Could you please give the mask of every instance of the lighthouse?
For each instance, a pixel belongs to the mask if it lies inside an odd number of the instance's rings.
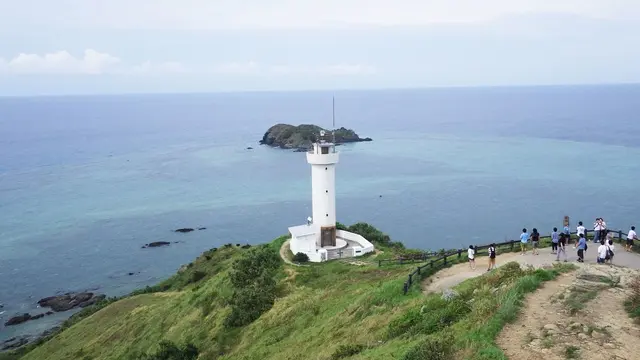
[[[312,221],[318,229],[320,235],[318,241],[319,247],[334,247],[337,245],[336,238],[336,212],[335,177],[336,171],[335,167],[339,160],[339,154],[335,149],[335,144],[331,142],[327,141],[325,132],[321,131],[319,140],[314,143],[311,150],[306,155],[307,161],[311,166],[312,194]]]
[[[302,253],[306,254],[311,262],[321,262],[336,259],[360,256],[374,251],[374,246],[362,236],[345,230],[337,230],[336,225],[336,166],[339,160],[339,154],[336,150],[335,136],[327,136],[327,131],[321,131],[318,137],[306,154],[307,163],[311,166],[311,189],[312,213],[304,225],[293,226],[288,229],[291,236],[289,243],[289,248],[293,254]]]

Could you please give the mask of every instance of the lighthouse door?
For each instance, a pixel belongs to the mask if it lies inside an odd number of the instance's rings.
[[[328,227],[326,228],[322,228],[321,231],[321,245],[322,247],[329,246],[336,246],[336,228],[334,227]]]

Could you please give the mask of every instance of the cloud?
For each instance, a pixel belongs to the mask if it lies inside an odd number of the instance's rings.
[[[82,57],[78,58],[65,51],[59,51],[42,55],[21,53],[12,59],[8,61],[0,59],[0,71],[18,74],[100,74],[105,72],[121,63],[120,58],[105,53],[101,53],[92,49],[87,49]]]
[[[230,62],[212,65],[200,66],[187,66],[179,62],[172,61],[166,62],[157,62],[147,61],[140,64],[131,65],[126,63],[118,57],[109,54],[87,49],[82,57],[75,57],[67,51],[59,51],[42,55],[21,53],[9,61],[0,58],[0,73],[20,75],[34,74],[83,75],[101,75],[105,74],[138,76],[168,74],[190,74],[211,76],[220,75],[245,76],[275,76],[302,75],[329,75],[342,76],[374,74],[378,71],[374,66],[361,64],[339,64],[318,66],[300,65],[278,65],[262,64],[254,61],[238,62]]]

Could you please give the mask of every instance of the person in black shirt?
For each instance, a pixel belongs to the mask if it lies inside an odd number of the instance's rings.
[[[495,268],[496,254],[495,244],[493,242],[488,249],[489,253],[489,267],[487,271],[489,271]]]
[[[535,227],[532,231],[531,237],[532,241],[533,253],[535,255],[539,255],[538,247],[539,247],[540,234],[536,228]]]

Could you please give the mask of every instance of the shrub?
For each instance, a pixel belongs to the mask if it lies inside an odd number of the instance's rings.
[[[452,358],[453,354],[453,336],[449,333],[441,333],[436,336],[432,335],[412,348],[404,355],[403,360],[448,360]]]
[[[309,257],[304,253],[298,252],[293,256],[292,261],[298,263],[305,263],[309,261]]]
[[[225,320],[225,325],[229,327],[237,327],[247,325],[255,320],[272,307],[276,297],[277,289],[274,277],[281,263],[280,258],[276,251],[266,245],[252,248],[233,264],[230,279],[234,290],[234,294],[230,301],[231,312]]]
[[[207,274],[205,272],[201,271],[196,271],[192,273],[190,279],[189,278],[189,283],[195,283],[201,280],[206,277]]]
[[[353,356],[358,354],[367,348],[366,346],[361,344],[348,344],[346,345],[340,345],[334,352],[331,356],[331,360],[337,360]]]
[[[137,358],[140,360],[193,360],[198,359],[199,351],[193,344],[189,343],[181,347],[176,346],[175,344],[169,341],[162,341],[159,345],[159,349],[155,353],[142,355]]]

